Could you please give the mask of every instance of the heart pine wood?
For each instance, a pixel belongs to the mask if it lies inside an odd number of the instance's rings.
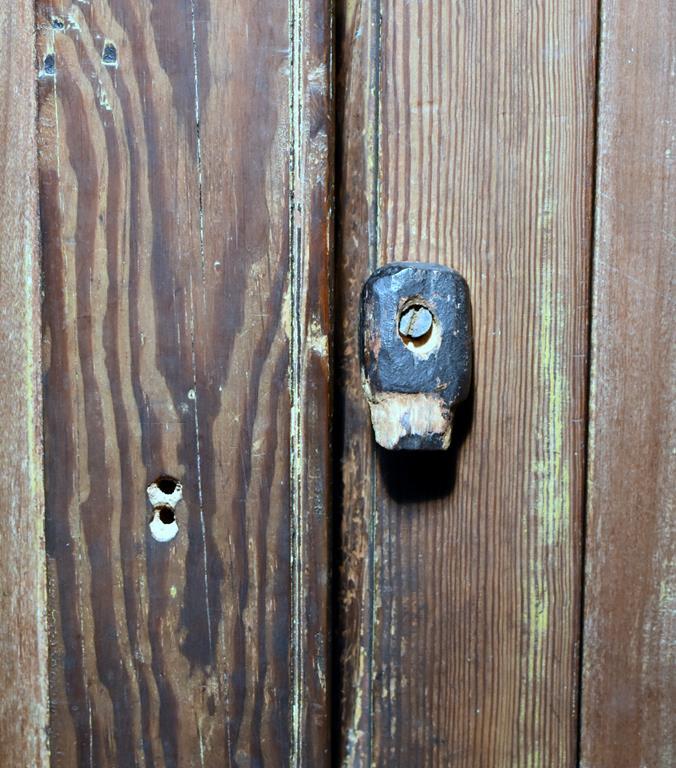
[[[327,644],[329,320],[331,80],[328,5],[322,0],[243,3],[217,0],[71,3],[38,1],[40,62],[53,55],[53,75],[46,66],[40,78],[40,166],[45,302],[44,340],[52,763],[56,766],[320,765],[328,752]],[[179,533],[170,544],[151,539],[146,487],[164,473],[180,480],[184,497],[175,510]]]

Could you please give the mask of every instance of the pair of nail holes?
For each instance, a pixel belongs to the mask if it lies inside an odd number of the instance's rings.
[[[157,542],[169,542],[178,534],[178,526],[175,513],[176,505],[182,500],[182,485],[178,480],[168,475],[161,475],[146,488],[149,501],[153,508],[153,513],[149,525],[151,535]]]
[[[416,356],[425,359],[440,347],[441,339],[441,332],[438,320],[430,307],[418,296],[405,301],[399,312],[397,323],[398,331],[402,343]]]

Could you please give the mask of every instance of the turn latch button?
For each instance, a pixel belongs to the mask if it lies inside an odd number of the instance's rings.
[[[445,266],[408,262],[390,264],[379,269],[368,278],[362,290],[360,310],[360,340],[362,379],[377,443],[385,449],[445,449],[450,445],[454,407],[468,396],[471,382],[472,356],[472,337],[469,292],[466,281],[459,273]]]

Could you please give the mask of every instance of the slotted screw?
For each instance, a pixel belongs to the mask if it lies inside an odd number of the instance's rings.
[[[414,305],[405,310],[400,317],[399,328],[399,333],[403,336],[412,339],[418,339],[424,336],[430,331],[433,321],[433,316],[429,309],[421,305]]]

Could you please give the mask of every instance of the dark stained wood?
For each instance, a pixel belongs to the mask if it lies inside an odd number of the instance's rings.
[[[334,611],[330,604],[329,573],[332,525],[330,521],[332,466],[330,427],[332,419],[332,390],[331,339],[333,328],[333,185],[334,127],[333,3],[328,0],[293,0],[291,26],[293,72],[292,113],[292,209],[290,289],[291,337],[291,367],[289,381],[291,396],[291,484],[293,505],[292,538],[292,661],[294,671],[292,697],[292,765],[319,768],[330,763],[337,735],[332,730],[331,636]]]
[[[43,497],[40,344],[40,259],[38,229],[34,24],[33,3],[25,0],[0,5],[0,232],[0,344],[3,350],[0,371],[0,419],[3,431],[0,453],[2,472],[2,498],[0,512],[0,765],[42,768],[48,764],[46,730],[48,713],[46,580],[44,556],[44,501]]]
[[[676,474],[673,445],[676,422],[674,395],[674,250],[676,182],[673,166],[673,127],[675,95],[673,68],[674,5],[653,0],[635,7],[612,1],[603,3],[599,81],[596,218],[594,269],[587,540],[586,563],[581,765],[591,768],[597,766],[666,768],[676,763],[676,682],[674,674],[676,587],[674,565],[674,478]]]
[[[596,12],[593,0],[515,4],[412,3],[405,0],[348,0],[339,16],[340,223],[337,229],[338,405],[337,444],[342,452],[337,498],[342,510],[342,760],[348,766],[573,766],[576,758],[581,528],[584,476],[585,402]],[[388,453],[374,447],[359,376],[356,313],[360,284],[376,266],[396,260],[436,261],[459,270],[469,283],[473,306],[475,364],[473,401],[459,407],[452,446],[448,453]]]
[[[51,749],[54,766],[321,766],[328,752],[328,506],[330,171],[330,24],[325,0],[244,3],[210,0],[76,4],[38,1],[40,53],[40,169],[44,253],[47,528],[50,616]],[[181,480],[184,498],[176,508],[179,535],[167,544],[151,538],[146,486],[164,473]]]

